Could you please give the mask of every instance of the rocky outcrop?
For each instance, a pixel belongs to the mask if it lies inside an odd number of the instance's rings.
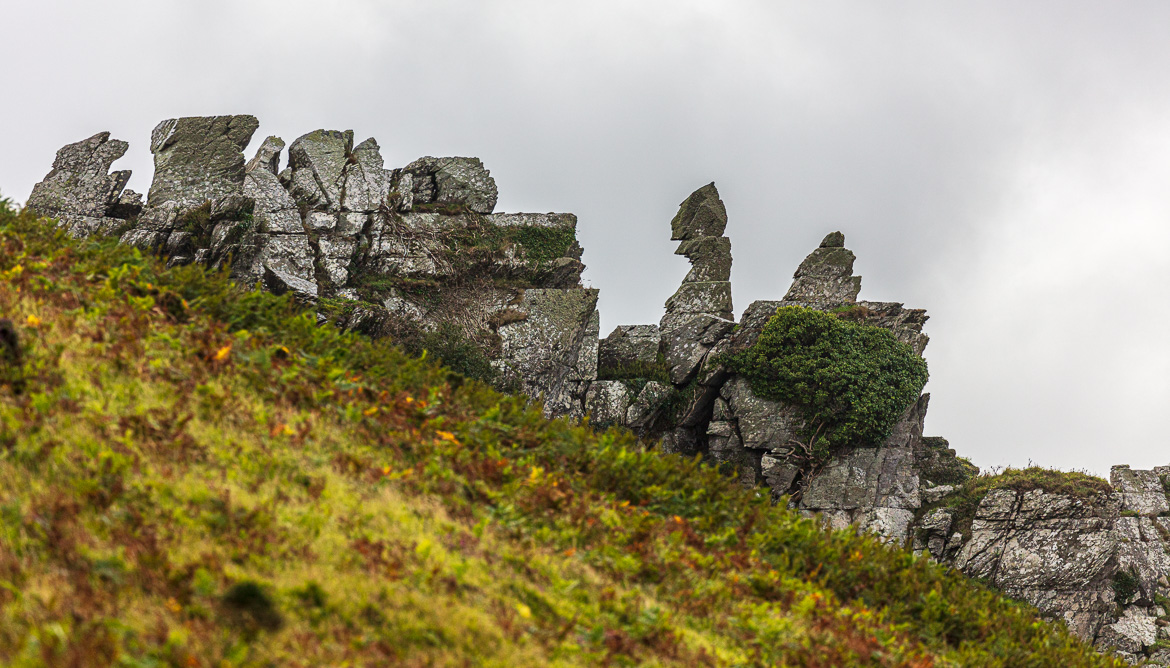
[[[681,241],[675,253],[686,256],[692,267],[678,290],[666,303],[666,312],[660,323],[662,348],[671,381],[677,385],[689,382],[712,347],[734,327],[730,274],[732,258],[730,239],[722,236],[727,224],[726,210],[715,186],[711,183],[695,191],[680,206],[680,210],[671,223],[672,240]]]
[[[35,186],[26,205],[41,215],[56,218],[61,226],[73,237],[83,237],[96,233],[111,233],[125,225],[127,219],[136,216],[141,209],[141,196],[131,191],[123,191],[131,175],[130,170],[110,172],[111,164],[128,151],[128,143],[120,140],[110,140],[110,132],[101,132],[81,141],[65,146],[58,151],[49,174]]]
[[[129,172],[108,173],[111,162],[126,151],[126,142],[109,142],[107,132],[62,149],[51,173],[36,188],[29,202],[38,212],[59,218],[77,236],[118,231],[123,242],[166,255],[171,264],[201,263],[211,267],[229,266],[236,280],[316,304],[320,319],[377,336],[390,336],[419,354],[425,349],[468,373],[543,400],[547,414],[584,416],[589,384],[596,379],[598,338],[597,292],[580,286],[581,250],[575,239],[576,217],[570,214],[495,214],[496,183],[477,158],[422,158],[398,170],[385,168],[378,143],[372,137],[355,145],[353,131],[315,130],[288,144],[288,166],[279,169],[285,141],[269,136],[249,161],[242,153],[259,124],[253,116],[173,118],[159,124],[151,136],[156,171],[146,205],[136,218],[118,217],[131,208],[121,192]]]
[[[753,302],[736,323],[731,301],[731,250],[726,209],[713,182],[685,198],[671,224],[671,236],[691,265],[657,325],[624,325],[600,339],[597,291],[581,287],[581,253],[573,214],[496,213],[497,188],[490,174],[476,158],[421,158],[401,168],[387,168],[374,138],[355,144],[353,131],[315,130],[288,144],[288,165],[281,169],[284,140],[269,136],[249,161],[242,153],[259,124],[249,115],[164,120],[151,135],[156,171],[147,202],[124,188],[130,172],[109,171],[128,146],[102,133],[60,149],[47,177],[35,187],[28,205],[77,236],[119,233],[122,242],[163,254],[173,263],[228,267],[236,279],[316,305],[319,321],[394,340],[408,350],[431,354],[465,373],[539,400],[550,417],[585,418],[595,427],[626,426],[666,453],[700,454],[746,485],[766,488],[773,498],[835,527],[863,530],[979,578],[1067,623],[1075,634],[1133,659],[1170,657],[1170,597],[1170,503],[1166,491],[1170,466],[1143,472],[1117,466],[1110,477],[1114,491],[1085,496],[1031,489],[999,489],[953,504],[976,469],[956,455],[945,439],[922,435],[930,395],[917,396],[884,440],[839,450],[827,459],[810,458],[801,443],[805,428],[800,408],[756,395],[750,382],[724,365],[725,355],[752,347],[778,307],[800,305],[887,330],[921,356],[927,344],[925,311],[893,302],[857,301],[862,284],[842,233],[833,231],[801,262],[783,299]]]
[[[1073,494],[1036,490],[993,489],[981,498],[972,517],[961,517],[957,508],[940,507],[924,513],[914,526],[914,550],[955,567],[968,575],[985,580],[1010,596],[1030,603],[1051,617],[1063,620],[1076,635],[1135,662],[1149,659],[1155,664],[1170,665],[1170,655],[1162,647],[1170,642],[1170,519],[1166,516],[1167,497],[1165,485],[1170,466],[1141,472],[1120,465],[1111,471],[1112,493]],[[945,494],[927,500],[932,503],[947,500]]]

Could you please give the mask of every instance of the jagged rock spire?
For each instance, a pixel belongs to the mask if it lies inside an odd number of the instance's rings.
[[[844,247],[845,236],[839,231],[828,234],[822,241],[819,247],[806,257],[794,274],[794,280],[783,301],[789,303],[826,309],[855,303],[861,287],[861,277],[852,275],[856,255]]]
[[[671,222],[672,239],[681,241],[676,253],[687,257],[693,266],[678,290],[666,303],[666,312],[660,323],[663,350],[670,372],[671,381],[678,385],[689,382],[714,344],[734,326],[730,273],[732,260],[730,240],[722,235],[727,225],[727,213],[713,182],[695,191],[680,204],[679,212]]]
[[[681,203],[679,212],[671,222],[672,239],[681,241],[676,253],[687,257],[693,266],[679,289],[666,303],[666,312],[660,326],[664,331],[675,329],[696,315],[705,314],[728,320],[732,319],[733,306],[729,279],[732,259],[730,240],[722,235],[727,223],[727,213],[713,182],[697,190]]]
[[[103,227],[112,227],[124,221],[107,219],[117,215],[133,215],[140,207],[141,196],[130,191],[122,192],[131,175],[130,169],[110,173],[111,164],[126,153],[129,144],[119,140],[109,140],[110,132],[100,132],[84,140],[67,145],[58,151],[51,170],[44,180],[35,185],[27,203],[28,207],[40,215],[56,217],[64,228],[73,236],[84,237]]]

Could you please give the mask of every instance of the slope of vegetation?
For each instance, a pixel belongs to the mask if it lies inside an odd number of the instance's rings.
[[[540,419],[539,410],[379,342],[317,326],[315,315],[285,298],[236,288],[223,276],[192,267],[173,269],[109,240],[73,241],[6,203],[0,207],[0,316],[13,320],[23,344],[23,362],[0,361],[0,663],[15,666],[445,666],[708,665],[1117,666],[1026,607],[915,556],[848,533],[827,532],[696,461],[644,451],[626,432]]]

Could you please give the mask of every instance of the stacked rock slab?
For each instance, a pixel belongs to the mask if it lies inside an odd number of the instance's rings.
[[[142,206],[142,196],[129,190],[123,190],[131,175],[130,169],[110,173],[111,164],[126,153],[129,144],[119,140],[110,140],[110,132],[101,132],[81,141],[65,146],[58,151],[49,175],[35,186],[26,205],[40,215],[55,218],[71,237],[84,237],[94,233],[110,233],[125,225],[127,218],[137,216]]]

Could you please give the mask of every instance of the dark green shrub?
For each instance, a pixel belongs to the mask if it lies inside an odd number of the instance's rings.
[[[800,444],[809,458],[820,459],[837,447],[876,445],[884,440],[905,410],[917,399],[928,378],[927,363],[885,329],[858,324],[815,309],[783,306],[766,324],[757,342],[746,350],[726,356],[724,362],[731,370],[746,376],[755,395],[800,407],[805,424]]]
[[[283,625],[283,619],[274,602],[262,586],[252,581],[242,581],[233,585],[222,597],[222,604],[243,630],[253,633],[259,630],[272,631],[279,630]]]
[[[1124,604],[1136,594],[1140,587],[1140,582],[1133,570],[1120,569],[1113,575],[1112,586],[1115,596],[1115,602],[1119,604]]]

